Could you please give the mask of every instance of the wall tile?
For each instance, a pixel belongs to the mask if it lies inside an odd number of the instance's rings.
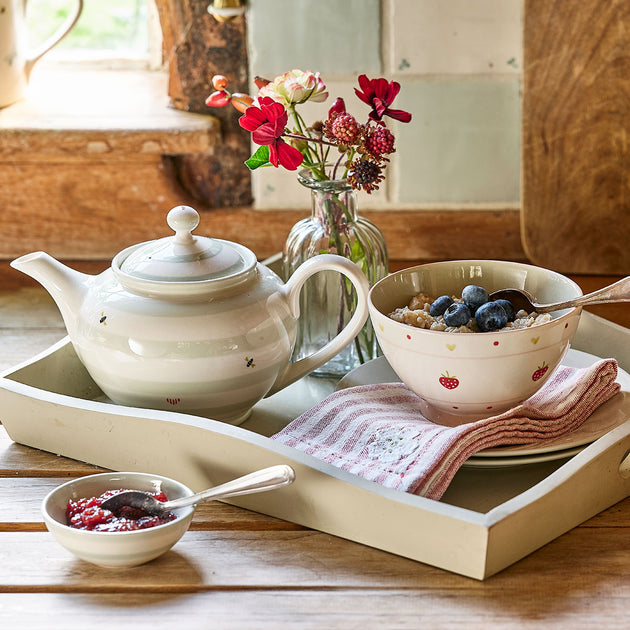
[[[259,210],[295,209],[303,208],[307,217],[311,207],[310,191],[298,182],[296,173],[281,168],[265,167],[254,172],[252,179],[253,193],[255,200],[254,207]],[[358,202],[359,212],[363,209],[384,209],[386,202],[387,180],[381,184],[381,189],[368,195],[363,191],[358,192]]]
[[[518,203],[520,194],[520,126],[521,0],[289,0],[257,0],[248,4],[248,25],[250,48],[250,74],[272,77],[294,67],[319,71],[329,88],[330,97],[325,104],[310,105],[300,110],[307,122],[324,117],[335,96],[344,96],[348,109],[362,121],[368,111],[352,93],[359,73],[398,79],[403,87],[394,107],[410,110],[414,117],[410,125],[390,124],[397,138],[397,148],[380,191],[370,196],[359,193],[360,208],[416,207],[424,205]],[[297,183],[295,173],[272,168],[256,171],[252,178],[255,204],[258,209],[309,207],[308,193]],[[382,49],[388,70],[382,70],[379,53]]]
[[[248,34],[250,53],[250,66],[254,75],[272,77],[294,68],[315,71],[329,75],[350,76],[361,73],[378,74],[382,71],[380,55],[381,45],[380,0],[274,0],[256,0],[248,4]]]
[[[522,66],[521,0],[388,0],[389,20],[388,41],[390,66],[389,72],[401,73],[407,75],[432,74],[486,74],[519,74]]]
[[[397,135],[396,174],[397,190],[393,192],[393,200],[403,203],[467,203],[518,202],[520,174],[520,106],[519,83],[517,78],[498,81],[462,81],[458,82],[436,81],[405,82],[395,105],[411,112],[413,116],[411,123],[398,127]]]

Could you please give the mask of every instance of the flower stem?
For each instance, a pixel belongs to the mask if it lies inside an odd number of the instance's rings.
[[[283,136],[293,139],[304,141],[306,143],[305,148],[302,152],[305,167],[309,169],[318,180],[322,180],[326,179],[325,171],[319,167],[317,152],[314,152],[309,143],[317,140],[309,134],[305,124],[293,103],[288,107],[298,132],[284,131]]]
[[[330,229],[328,251],[334,248],[335,252],[355,262],[359,267],[363,268],[367,262],[365,248],[362,242],[358,239],[356,243],[356,249],[359,253],[358,257],[351,251],[345,251],[339,227],[342,215],[349,224],[353,219],[345,203],[340,199],[338,195],[333,193],[323,204]],[[339,313],[337,325],[338,333],[344,327],[344,315],[345,311],[352,313],[356,306],[356,298],[353,292],[352,285],[343,278],[340,278],[341,301],[339,307]],[[363,330],[354,338],[354,344],[360,364],[366,363],[366,361],[361,344],[361,339],[366,335]],[[369,339],[365,338],[366,349],[370,348]]]
[[[301,140],[308,142],[312,142],[316,143],[320,145],[325,145],[333,147],[336,146],[334,143],[326,141],[322,139],[303,135],[289,132],[286,132],[282,134],[285,137]]]

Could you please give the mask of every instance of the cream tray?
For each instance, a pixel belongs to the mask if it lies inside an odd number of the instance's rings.
[[[19,443],[110,469],[151,472],[173,477],[197,490],[214,485],[258,468],[280,463],[292,464],[297,474],[295,483],[279,492],[244,496],[229,501],[237,505],[478,579],[487,578],[630,494],[630,387],[622,382],[623,391],[616,400],[617,412],[623,414],[617,426],[582,449],[566,450],[562,459],[516,457],[512,466],[502,458],[501,465],[463,466],[440,502],[387,489],[278,443],[268,437],[334,389],[336,383],[310,376],[258,404],[245,424],[235,426],[192,415],[119,406],[107,401],[77,358],[67,337],[35,358],[0,375],[0,418],[10,437]],[[630,330],[584,312],[572,348],[601,357],[616,357],[622,369],[630,372]]]

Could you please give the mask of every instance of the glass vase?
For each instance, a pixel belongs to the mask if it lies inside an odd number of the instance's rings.
[[[308,171],[304,171],[298,176],[299,182],[311,190],[311,216],[300,221],[291,229],[283,251],[283,273],[285,282],[298,267],[309,258],[326,253],[341,255],[353,261],[362,269],[371,286],[388,273],[388,257],[386,241],[380,229],[368,220],[357,215],[356,191],[344,180],[315,180]],[[350,282],[338,272],[320,272],[307,281],[301,292],[300,312],[304,315],[300,318],[293,359],[297,360],[314,352],[335,336],[348,322],[356,307],[357,296]],[[312,373],[317,376],[339,378],[359,365],[379,356],[379,349],[370,319],[352,343],[327,363]]]

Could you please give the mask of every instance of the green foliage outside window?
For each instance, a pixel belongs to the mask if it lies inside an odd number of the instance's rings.
[[[71,33],[61,42],[55,50],[100,50],[139,55],[145,54],[148,49],[148,31],[147,0],[85,0],[82,14]],[[38,45],[54,32],[72,10],[74,5],[73,0],[29,0],[27,5],[28,29],[28,40],[31,46]]]

